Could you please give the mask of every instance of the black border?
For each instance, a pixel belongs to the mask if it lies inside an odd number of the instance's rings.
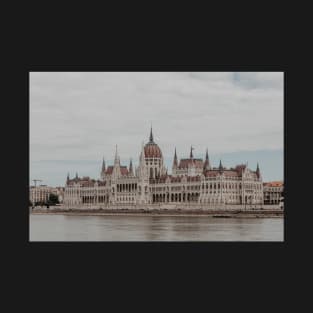
[[[5,78],[13,84],[4,107],[10,111],[12,119],[3,118],[6,123],[4,132],[5,148],[2,152],[9,160],[3,164],[3,180],[8,187],[4,199],[3,212],[12,216],[2,218],[8,238],[9,251],[3,258],[9,257],[8,267],[3,267],[11,276],[7,289],[11,289],[14,300],[9,304],[20,303],[18,296],[26,293],[33,308],[53,308],[58,311],[65,306],[60,301],[67,303],[70,310],[77,306],[89,309],[97,305],[102,309],[107,309],[111,297],[115,295],[116,300],[113,304],[116,308],[122,303],[128,305],[129,301],[138,305],[148,299],[146,311],[165,300],[174,301],[176,311],[178,306],[188,307],[193,311],[195,307],[203,306],[205,310],[224,307],[244,309],[249,304],[249,311],[259,310],[266,311],[276,303],[275,310],[281,310],[282,303],[286,300],[286,292],[291,291],[290,298],[295,299],[294,286],[299,291],[303,283],[299,280],[295,286],[292,279],[304,277],[307,262],[303,255],[303,222],[310,221],[301,213],[310,211],[310,207],[299,205],[299,197],[303,192],[303,186],[296,177],[305,166],[299,159],[303,154],[299,148],[303,134],[297,135],[298,127],[290,128],[291,120],[298,118],[301,122],[304,114],[298,97],[304,89],[302,85],[295,93],[293,87],[301,81],[288,65],[255,65],[243,63],[231,66],[197,65],[180,66],[176,65],[147,65],[146,70],[215,71],[285,71],[285,94],[284,127],[285,133],[284,170],[286,203],[284,224],[285,242],[191,242],[166,243],[154,242],[77,242],[73,243],[61,242],[29,242],[28,216],[29,212],[25,205],[28,201],[29,153],[29,94],[28,71],[83,71],[126,70],[123,66],[69,65],[53,65],[52,58],[49,65],[27,62]],[[127,70],[138,70],[135,65],[127,66]],[[278,64],[269,60],[266,64]],[[124,301],[125,292],[130,294]],[[178,291],[178,298],[173,298]],[[304,250],[309,250],[309,244]],[[144,70],[141,64],[140,71]]]

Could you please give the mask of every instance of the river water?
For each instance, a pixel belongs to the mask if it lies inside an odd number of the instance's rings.
[[[220,218],[193,216],[128,216],[123,215],[115,216],[92,216],[58,215],[36,215],[30,214],[30,220],[29,227],[30,241],[283,241],[283,218]]]

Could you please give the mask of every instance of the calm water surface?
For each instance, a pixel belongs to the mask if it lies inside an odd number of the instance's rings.
[[[30,241],[283,241],[283,218],[226,218],[171,216],[93,216],[47,215],[30,215]]]

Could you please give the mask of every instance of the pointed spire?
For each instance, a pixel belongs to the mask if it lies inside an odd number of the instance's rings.
[[[74,178],[78,179],[78,173],[76,171],[76,177]]]
[[[105,170],[105,161],[103,156],[102,168],[102,172],[106,171]]]
[[[260,174],[259,163],[257,163],[256,173],[258,178],[260,178]]]
[[[192,150],[194,149],[191,145],[190,154],[190,158],[193,159],[193,154]]]
[[[219,167],[219,171],[222,172],[223,170],[223,168],[221,160],[220,159]]]
[[[69,175],[69,172],[68,172],[67,177],[67,181],[68,183],[70,179]]]
[[[204,170],[209,170],[210,168],[209,158],[208,153],[208,147],[206,150],[206,153],[204,165]]]
[[[129,174],[132,175],[133,175],[133,170],[132,159],[130,159],[129,170]]]
[[[114,165],[119,165],[120,164],[120,160],[118,155],[117,144],[116,145],[116,149],[115,154]]]
[[[149,139],[150,144],[151,143],[155,142],[153,140],[152,126],[151,124],[150,136]]]
[[[175,146],[175,150],[173,163],[173,167],[177,167],[178,164],[177,159],[176,148]]]

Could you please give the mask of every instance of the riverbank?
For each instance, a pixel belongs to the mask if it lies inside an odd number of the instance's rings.
[[[150,209],[149,210],[141,209],[138,210],[134,209],[129,210],[127,209],[98,209],[92,210],[70,209],[69,210],[44,208],[38,208],[30,211],[30,214],[66,215],[93,216],[117,216],[119,215],[136,216],[195,216],[199,217],[200,216],[218,218],[241,218],[245,217],[258,218],[265,218],[274,217],[283,218],[284,214],[283,210],[278,209],[272,210],[257,209],[243,210],[236,210],[238,211],[230,210],[194,210],[184,210]]]

